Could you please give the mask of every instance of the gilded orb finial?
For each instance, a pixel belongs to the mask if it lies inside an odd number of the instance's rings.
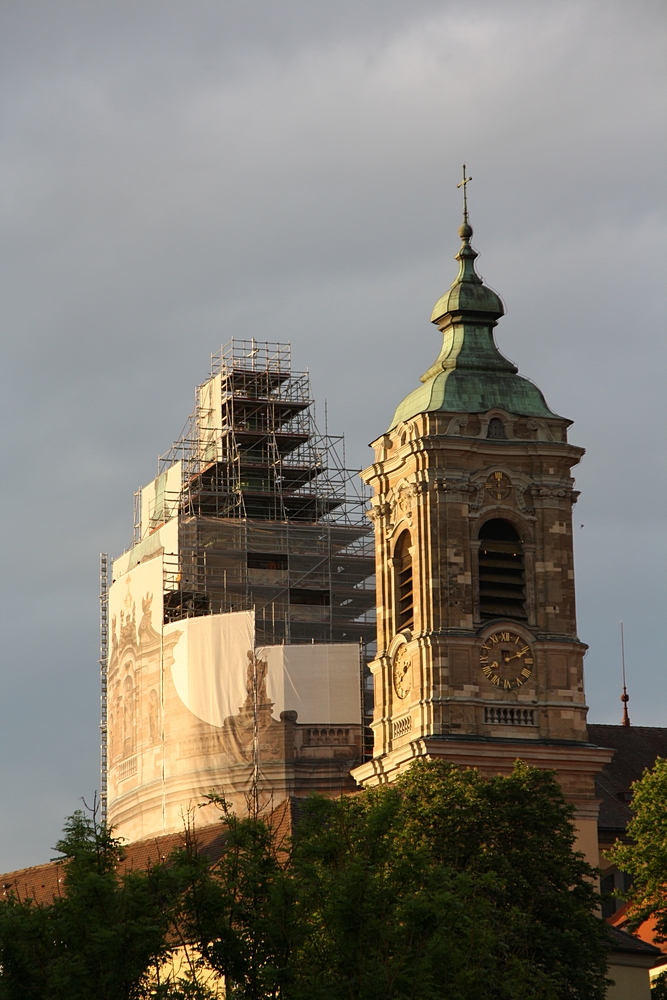
[[[463,223],[459,230],[459,236],[463,239],[470,239],[473,233],[471,226],[469,226],[467,200],[467,185],[473,178],[466,176],[466,165],[463,163],[462,172],[462,180],[457,186],[457,188],[463,188]]]

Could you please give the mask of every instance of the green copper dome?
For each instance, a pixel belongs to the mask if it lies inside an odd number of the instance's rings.
[[[539,389],[529,380],[519,375],[517,367],[499,353],[492,330],[505,311],[500,297],[483,283],[475,269],[476,252],[470,244],[472,229],[466,219],[458,231],[463,243],[456,257],[459,262],[459,274],[450,289],[436,302],[431,319],[442,331],[444,336],[442,349],[436,361],[421,378],[423,384],[404,399],[397,409],[389,429],[423,412],[436,411],[473,413],[484,412],[497,407],[514,414],[536,417],[554,417]]]
[[[478,255],[469,243],[473,230],[466,221],[459,229],[459,235],[462,239],[462,245],[455,259],[459,260],[459,274],[449,290],[438,300],[432,312],[431,321],[437,324],[446,316],[458,313],[462,311],[478,313],[481,318],[486,317],[490,320],[494,321],[504,315],[504,307],[499,296],[483,284],[482,279],[477,275],[474,262]]]

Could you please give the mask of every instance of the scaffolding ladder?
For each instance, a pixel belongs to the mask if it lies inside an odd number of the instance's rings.
[[[108,771],[107,752],[108,729],[107,708],[108,647],[108,611],[109,605],[108,582],[108,553],[100,553],[100,655],[99,659],[100,677],[100,821],[102,825],[106,825],[107,819],[107,775]]]

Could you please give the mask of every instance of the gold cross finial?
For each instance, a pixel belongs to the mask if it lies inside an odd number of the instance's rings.
[[[467,195],[466,186],[472,179],[472,177],[466,177],[466,165],[463,163],[462,174],[462,181],[457,186],[457,188],[463,188],[463,213],[464,223],[468,223]]]

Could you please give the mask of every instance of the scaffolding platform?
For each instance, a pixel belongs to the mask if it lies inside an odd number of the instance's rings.
[[[308,371],[292,372],[290,345],[252,340],[233,340],[211,357],[210,377],[196,389],[195,407],[176,443],[159,459],[157,480],[136,494],[134,544],[142,544],[174,517],[178,517],[178,544],[165,553],[165,623],[194,615],[255,609],[258,639],[266,644],[339,641],[373,643],[375,636],[374,556],[371,527],[366,517],[368,499],[357,471],[345,468],[344,438],[318,432]]]

